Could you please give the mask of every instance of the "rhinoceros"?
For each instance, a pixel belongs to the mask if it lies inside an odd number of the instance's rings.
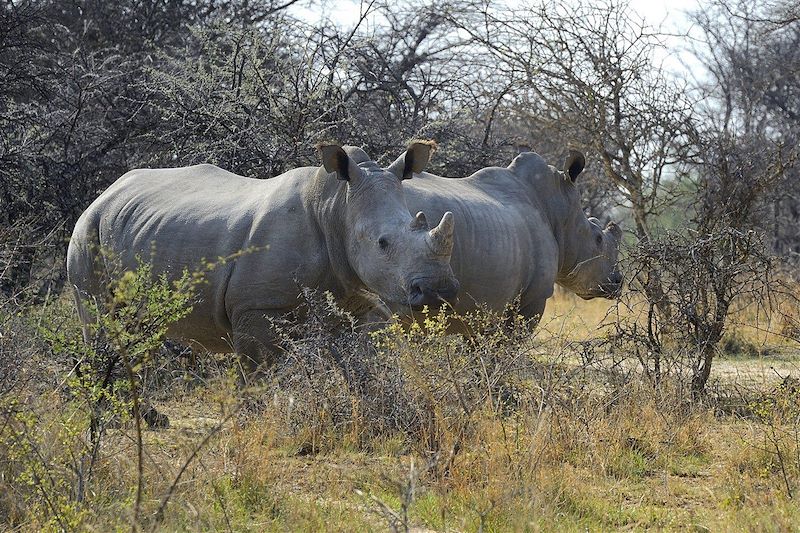
[[[144,169],[129,171],[100,195],[80,217],[72,234],[67,257],[68,280],[75,290],[79,313],[85,324],[90,318],[84,305],[87,297],[102,299],[104,272],[97,272],[98,250],[110,250],[123,270],[136,268],[139,258],[150,259],[154,272],[177,276],[184,269],[200,269],[204,262],[254,249],[208,272],[191,313],[168,330],[168,335],[216,352],[238,352],[248,372],[255,362],[271,361],[274,347],[269,319],[297,308],[299,286],[329,291],[342,302],[357,301],[360,293],[376,293],[387,305],[416,307],[454,300],[459,286],[449,264],[453,244],[454,216],[443,211],[440,223],[432,229],[409,214],[400,181],[424,170],[434,143],[416,142],[385,170],[370,160],[353,161],[339,145],[322,145],[318,148],[323,166],[298,168],[268,180],[245,178],[209,164],[169,169]],[[101,270],[110,268],[104,254],[99,259]]]
[[[411,210],[439,217],[444,211],[452,212],[458,220],[451,264],[462,290],[455,310],[462,313],[471,311],[480,305],[499,312],[519,297],[519,314],[530,319],[541,316],[556,283],[587,299],[598,297],[615,298],[621,290],[622,276],[617,267],[618,250],[622,234],[620,227],[611,221],[603,228],[596,218],[587,218],[582,209],[575,181],[586,165],[583,153],[571,150],[561,171],[549,165],[535,152],[520,153],[507,168],[489,166],[465,178],[448,178],[422,172],[403,184],[406,200]],[[348,151],[355,160],[369,159],[364,150],[348,147]]]

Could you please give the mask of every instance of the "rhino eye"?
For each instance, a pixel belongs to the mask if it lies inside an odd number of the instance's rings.
[[[596,243],[599,247],[602,243],[603,238],[602,234],[599,234],[596,238]]]
[[[378,244],[381,249],[385,251],[388,247],[389,245],[388,240],[384,237],[380,237],[378,240]]]

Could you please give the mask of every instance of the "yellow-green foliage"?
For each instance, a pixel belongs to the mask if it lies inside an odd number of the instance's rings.
[[[163,275],[155,277],[149,264],[142,264],[137,270],[124,272],[119,278],[109,280],[107,298],[100,298],[90,310],[93,320],[87,327],[90,343],[84,342],[80,326],[69,303],[60,300],[38,313],[23,317],[23,323],[47,342],[52,360],[62,363],[58,387],[46,391],[38,398],[30,381],[21,381],[11,383],[11,389],[0,395],[0,412],[6,421],[0,428],[0,449],[7,467],[4,478],[15,491],[16,498],[8,498],[7,518],[13,522],[20,516],[27,516],[38,529],[75,530],[87,516],[87,507],[82,504],[94,487],[94,468],[100,453],[101,438],[112,419],[129,417],[132,397],[140,396],[138,375],[149,365],[169,326],[190,312],[194,286],[202,279],[185,272],[177,281],[170,281]]]
[[[32,519],[39,529],[53,531],[76,529],[87,513],[75,500],[75,477],[70,470],[71,459],[80,451],[80,423],[75,423],[76,413],[67,406],[53,405],[54,409],[49,409],[41,413],[30,405],[21,405],[13,398],[0,398],[0,411],[4,416],[4,422],[0,436],[0,453],[3,490],[13,488],[19,501],[7,495],[4,508],[0,504],[0,516],[13,523]],[[50,395],[50,400],[60,403],[55,395]],[[67,407],[63,411],[57,407]]]
[[[45,321],[40,327],[41,334],[48,342],[55,357],[68,363],[71,369],[64,382],[76,397],[85,400],[90,407],[91,416],[97,418],[126,416],[129,410],[132,388],[139,389],[138,375],[149,366],[153,365],[153,356],[159,348],[170,326],[190,313],[197,284],[202,281],[202,276],[184,271],[180,278],[170,281],[165,274],[154,275],[151,264],[143,263],[135,270],[124,271],[119,277],[107,280],[107,293],[85,303],[92,320],[85,326],[89,342],[85,342],[82,330],[75,320],[62,321],[60,316],[55,316],[52,321]],[[62,308],[61,313],[70,313]]]

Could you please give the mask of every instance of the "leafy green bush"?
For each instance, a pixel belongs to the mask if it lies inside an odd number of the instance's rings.
[[[107,422],[106,415],[117,416],[131,408],[138,411],[138,406],[129,403],[138,401],[141,372],[154,365],[154,359],[170,326],[191,313],[196,284],[202,280],[202,275],[192,274],[185,270],[179,279],[170,282],[165,274],[155,276],[149,263],[141,263],[137,270],[124,272],[118,277],[107,281],[107,295],[99,300],[84,300],[84,305],[92,319],[82,327],[53,328],[47,323],[42,328],[42,334],[48,341],[54,354],[63,361],[69,361],[73,369],[66,383],[72,394],[87,403],[92,413],[92,431],[97,431],[100,423]]]

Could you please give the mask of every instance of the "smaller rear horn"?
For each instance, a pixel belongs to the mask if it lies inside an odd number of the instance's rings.
[[[419,211],[411,222],[411,230],[428,230],[429,228],[428,223],[426,217],[423,212]]]

